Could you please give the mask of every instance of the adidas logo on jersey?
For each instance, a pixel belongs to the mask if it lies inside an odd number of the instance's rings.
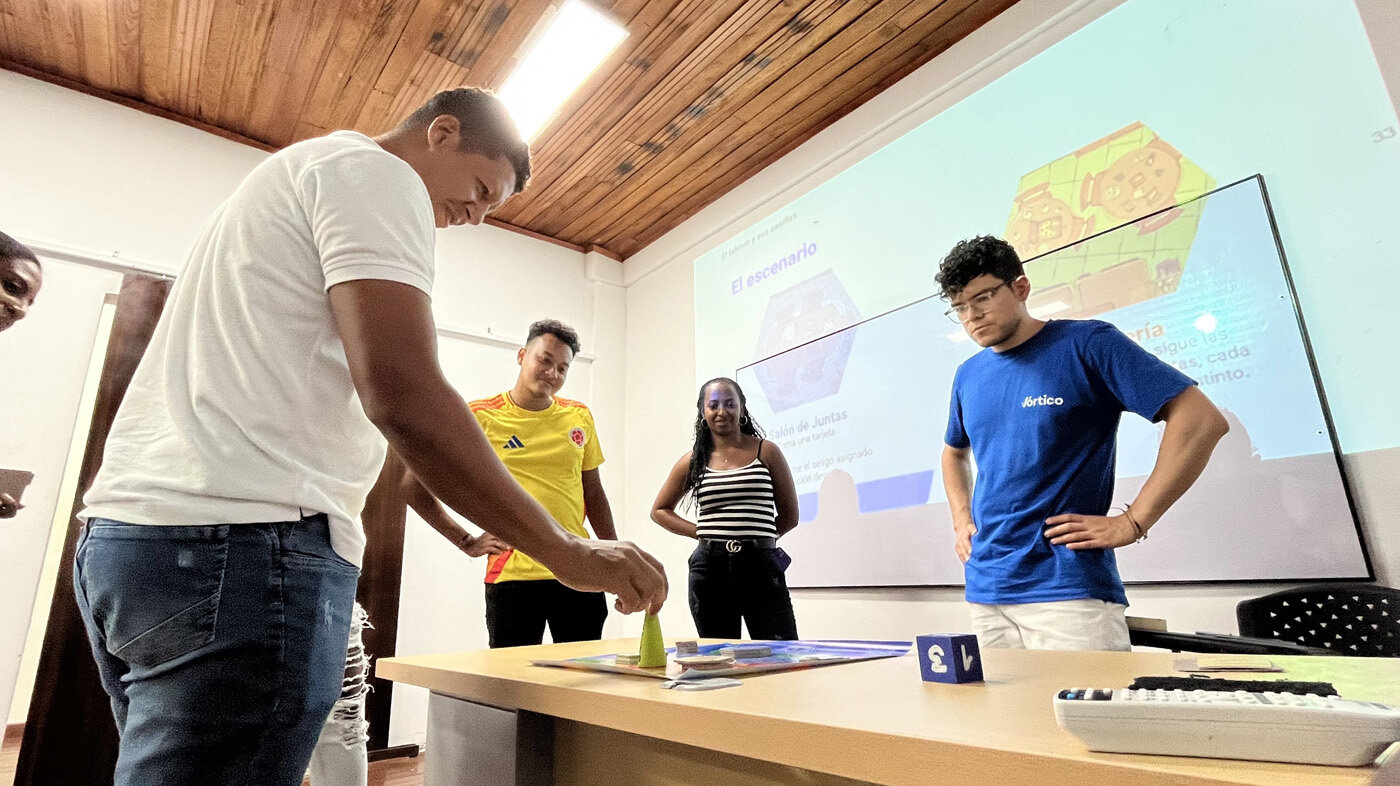
[[[1023,408],[1038,406],[1056,406],[1065,404],[1063,398],[1045,395],[1035,397],[1026,397],[1021,404]]]
[[[513,435],[503,446],[504,449],[515,449],[524,447],[523,443],[518,436]]]

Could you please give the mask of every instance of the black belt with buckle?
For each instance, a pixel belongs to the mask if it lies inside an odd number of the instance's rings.
[[[699,543],[708,550],[721,550],[731,553],[739,553],[745,549],[770,550],[777,548],[777,538],[768,537],[752,538],[738,538],[732,539],[701,537]]]

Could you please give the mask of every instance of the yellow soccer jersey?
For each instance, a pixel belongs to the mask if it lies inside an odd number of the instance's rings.
[[[604,461],[591,412],[583,403],[557,397],[549,408],[538,412],[524,409],[513,403],[507,392],[488,399],[473,401],[469,405],[498,456],[518,483],[568,531],[586,538],[582,472],[598,468]],[[512,550],[489,558],[485,582],[552,579],[554,575],[549,569],[519,551]]]

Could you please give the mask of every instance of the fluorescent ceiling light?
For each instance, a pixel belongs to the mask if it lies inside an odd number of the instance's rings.
[[[551,18],[547,16],[527,46],[528,52],[497,93],[508,108],[524,138],[531,141],[562,105],[626,37],[627,31],[579,0],[565,0]]]

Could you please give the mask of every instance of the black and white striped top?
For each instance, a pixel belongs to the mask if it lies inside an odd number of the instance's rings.
[[[695,488],[695,497],[699,510],[697,526],[697,537],[723,539],[777,537],[775,496],[772,478],[768,468],[756,458],[746,466],[729,470],[706,469]]]

